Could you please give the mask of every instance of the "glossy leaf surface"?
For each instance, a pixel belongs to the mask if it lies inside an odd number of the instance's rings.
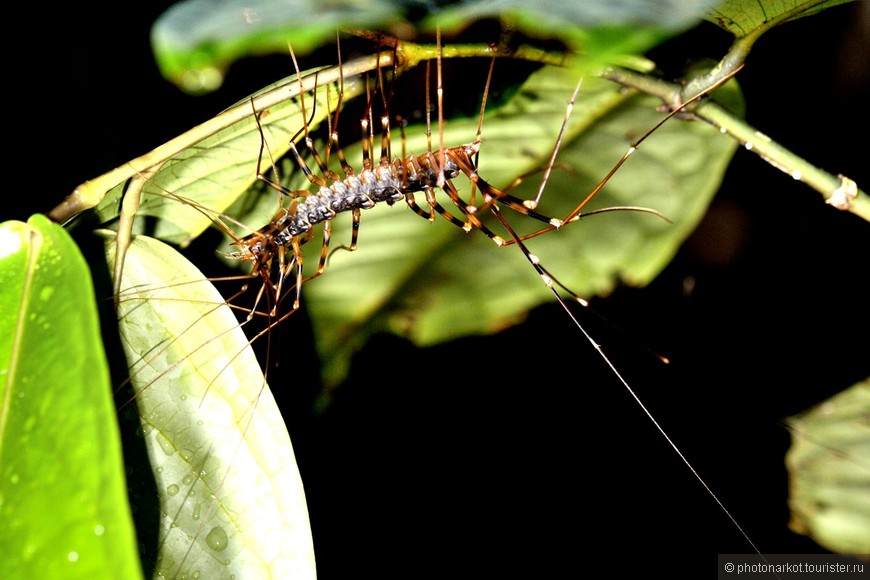
[[[89,272],[78,247],[61,227],[51,223],[43,216],[35,216],[27,222],[6,222],[0,226],[0,277],[5,281],[0,288],[0,358],[0,521],[1,577],[86,578],[117,576],[132,578],[141,576],[126,487],[117,422]]]
[[[287,428],[239,323],[213,286],[175,250],[154,239],[138,236],[128,252],[119,305],[120,332],[130,364],[131,381],[148,451],[159,497],[161,513],[156,574],[167,577],[239,577],[248,575],[302,578],[314,578],[313,550],[304,495]],[[115,247],[109,237],[107,247],[110,261]]]

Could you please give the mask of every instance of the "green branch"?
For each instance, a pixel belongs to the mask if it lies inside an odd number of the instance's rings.
[[[688,108],[695,116],[709,123],[736,140],[746,149],[758,155],[768,163],[797,180],[803,182],[823,195],[825,201],[838,209],[851,212],[870,222],[870,197],[851,179],[842,175],[834,175],[817,167],[793,152],[787,149],[713,101],[703,100]],[[686,87],[625,69],[608,69],[602,76],[619,84],[659,97],[673,109],[700,93],[704,93],[725,80],[721,75],[708,73],[689,82]],[[699,84],[697,79],[705,79],[706,85]]]
[[[870,197],[857,186],[856,182],[843,175],[833,175],[815,166],[771,139],[742,120],[733,115],[711,100],[699,106],[695,112],[696,115],[712,124],[738,141],[747,149],[757,154],[768,163],[786,173],[796,180],[803,182],[823,195],[827,203],[839,209],[849,211],[870,222]]]

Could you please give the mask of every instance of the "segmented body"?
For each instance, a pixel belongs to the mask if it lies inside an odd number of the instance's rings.
[[[391,205],[404,199],[406,195],[430,190],[436,187],[438,176],[429,160],[431,153],[421,158],[410,157],[404,160],[396,158],[391,163],[382,163],[372,169],[366,169],[341,181],[336,181],[301,199],[297,199],[288,207],[280,209],[269,223],[256,232],[242,239],[238,244],[244,247],[235,257],[251,256],[256,257],[263,255],[267,243],[272,249],[290,244],[292,239],[298,236],[307,236],[315,225],[333,219],[340,213],[356,210],[369,209],[382,202]],[[458,177],[459,170],[455,163],[448,159],[444,169],[445,179]]]

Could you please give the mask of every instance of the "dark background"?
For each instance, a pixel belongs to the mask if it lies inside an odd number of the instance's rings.
[[[308,413],[311,391],[283,392],[277,374],[271,385],[284,405],[308,496],[320,577],[333,578],[363,570],[412,578],[434,568],[452,576],[532,569],[539,578],[548,571],[581,569],[612,553],[629,569],[652,570],[651,561],[667,562],[672,576],[683,576],[682,568],[712,570],[717,553],[753,551],[557,307],[533,311],[527,323],[493,337],[469,338],[423,350],[394,337],[379,337],[357,357],[352,373],[325,416]],[[824,205],[820,195],[740,150],[706,220],[663,274],[646,290],[625,289],[592,305],[624,332],[581,313],[582,319],[665,429],[760,549],[769,553],[811,553],[821,548],[787,530],[787,481],[782,459],[790,438],[781,420],[869,375],[866,264],[870,224]],[[26,54],[18,45],[8,72],[7,92],[18,127],[8,130],[8,218],[25,219],[32,211],[47,211],[75,186],[157,146],[286,73],[286,59],[245,61],[233,68],[223,89],[207,97],[187,97],[159,77],[148,46],[149,25],[165,6],[145,3],[134,13],[114,14],[86,6],[60,6],[41,16],[28,41],[49,52]],[[866,144],[870,19],[864,2],[785,25],[762,38],[738,77],[746,94],[749,123],[823,168],[868,185]],[[682,38],[676,52],[718,57],[728,38],[710,25]],[[290,368],[293,385],[309,384],[317,365],[313,358]],[[297,346],[306,339],[303,316],[279,339]],[[674,362],[665,368],[644,347],[667,355]],[[468,360],[467,365],[440,366],[444,360]]]

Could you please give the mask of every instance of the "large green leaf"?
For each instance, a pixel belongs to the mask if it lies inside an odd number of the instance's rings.
[[[142,577],[127,496],[120,441],[89,271],[77,246],[62,228],[37,215],[27,222],[6,222],[0,226],[0,310],[2,317],[0,336],[0,493],[0,578],[51,578]]]
[[[147,237],[136,236],[128,252],[118,307],[121,338],[130,363],[130,377],[160,501],[159,542],[155,573],[161,577],[241,578],[245,577],[315,578],[315,566],[305,498],[287,429],[253,353],[235,317],[212,285],[204,280],[197,269],[169,246]],[[106,243],[110,262],[114,257],[114,240],[110,234]]]
[[[809,410],[787,421],[793,439],[786,460],[790,481],[789,504],[792,512],[790,527],[799,533],[807,535],[829,550],[845,554],[870,554],[870,442],[870,425],[867,420],[870,409],[870,378],[855,385]]]

